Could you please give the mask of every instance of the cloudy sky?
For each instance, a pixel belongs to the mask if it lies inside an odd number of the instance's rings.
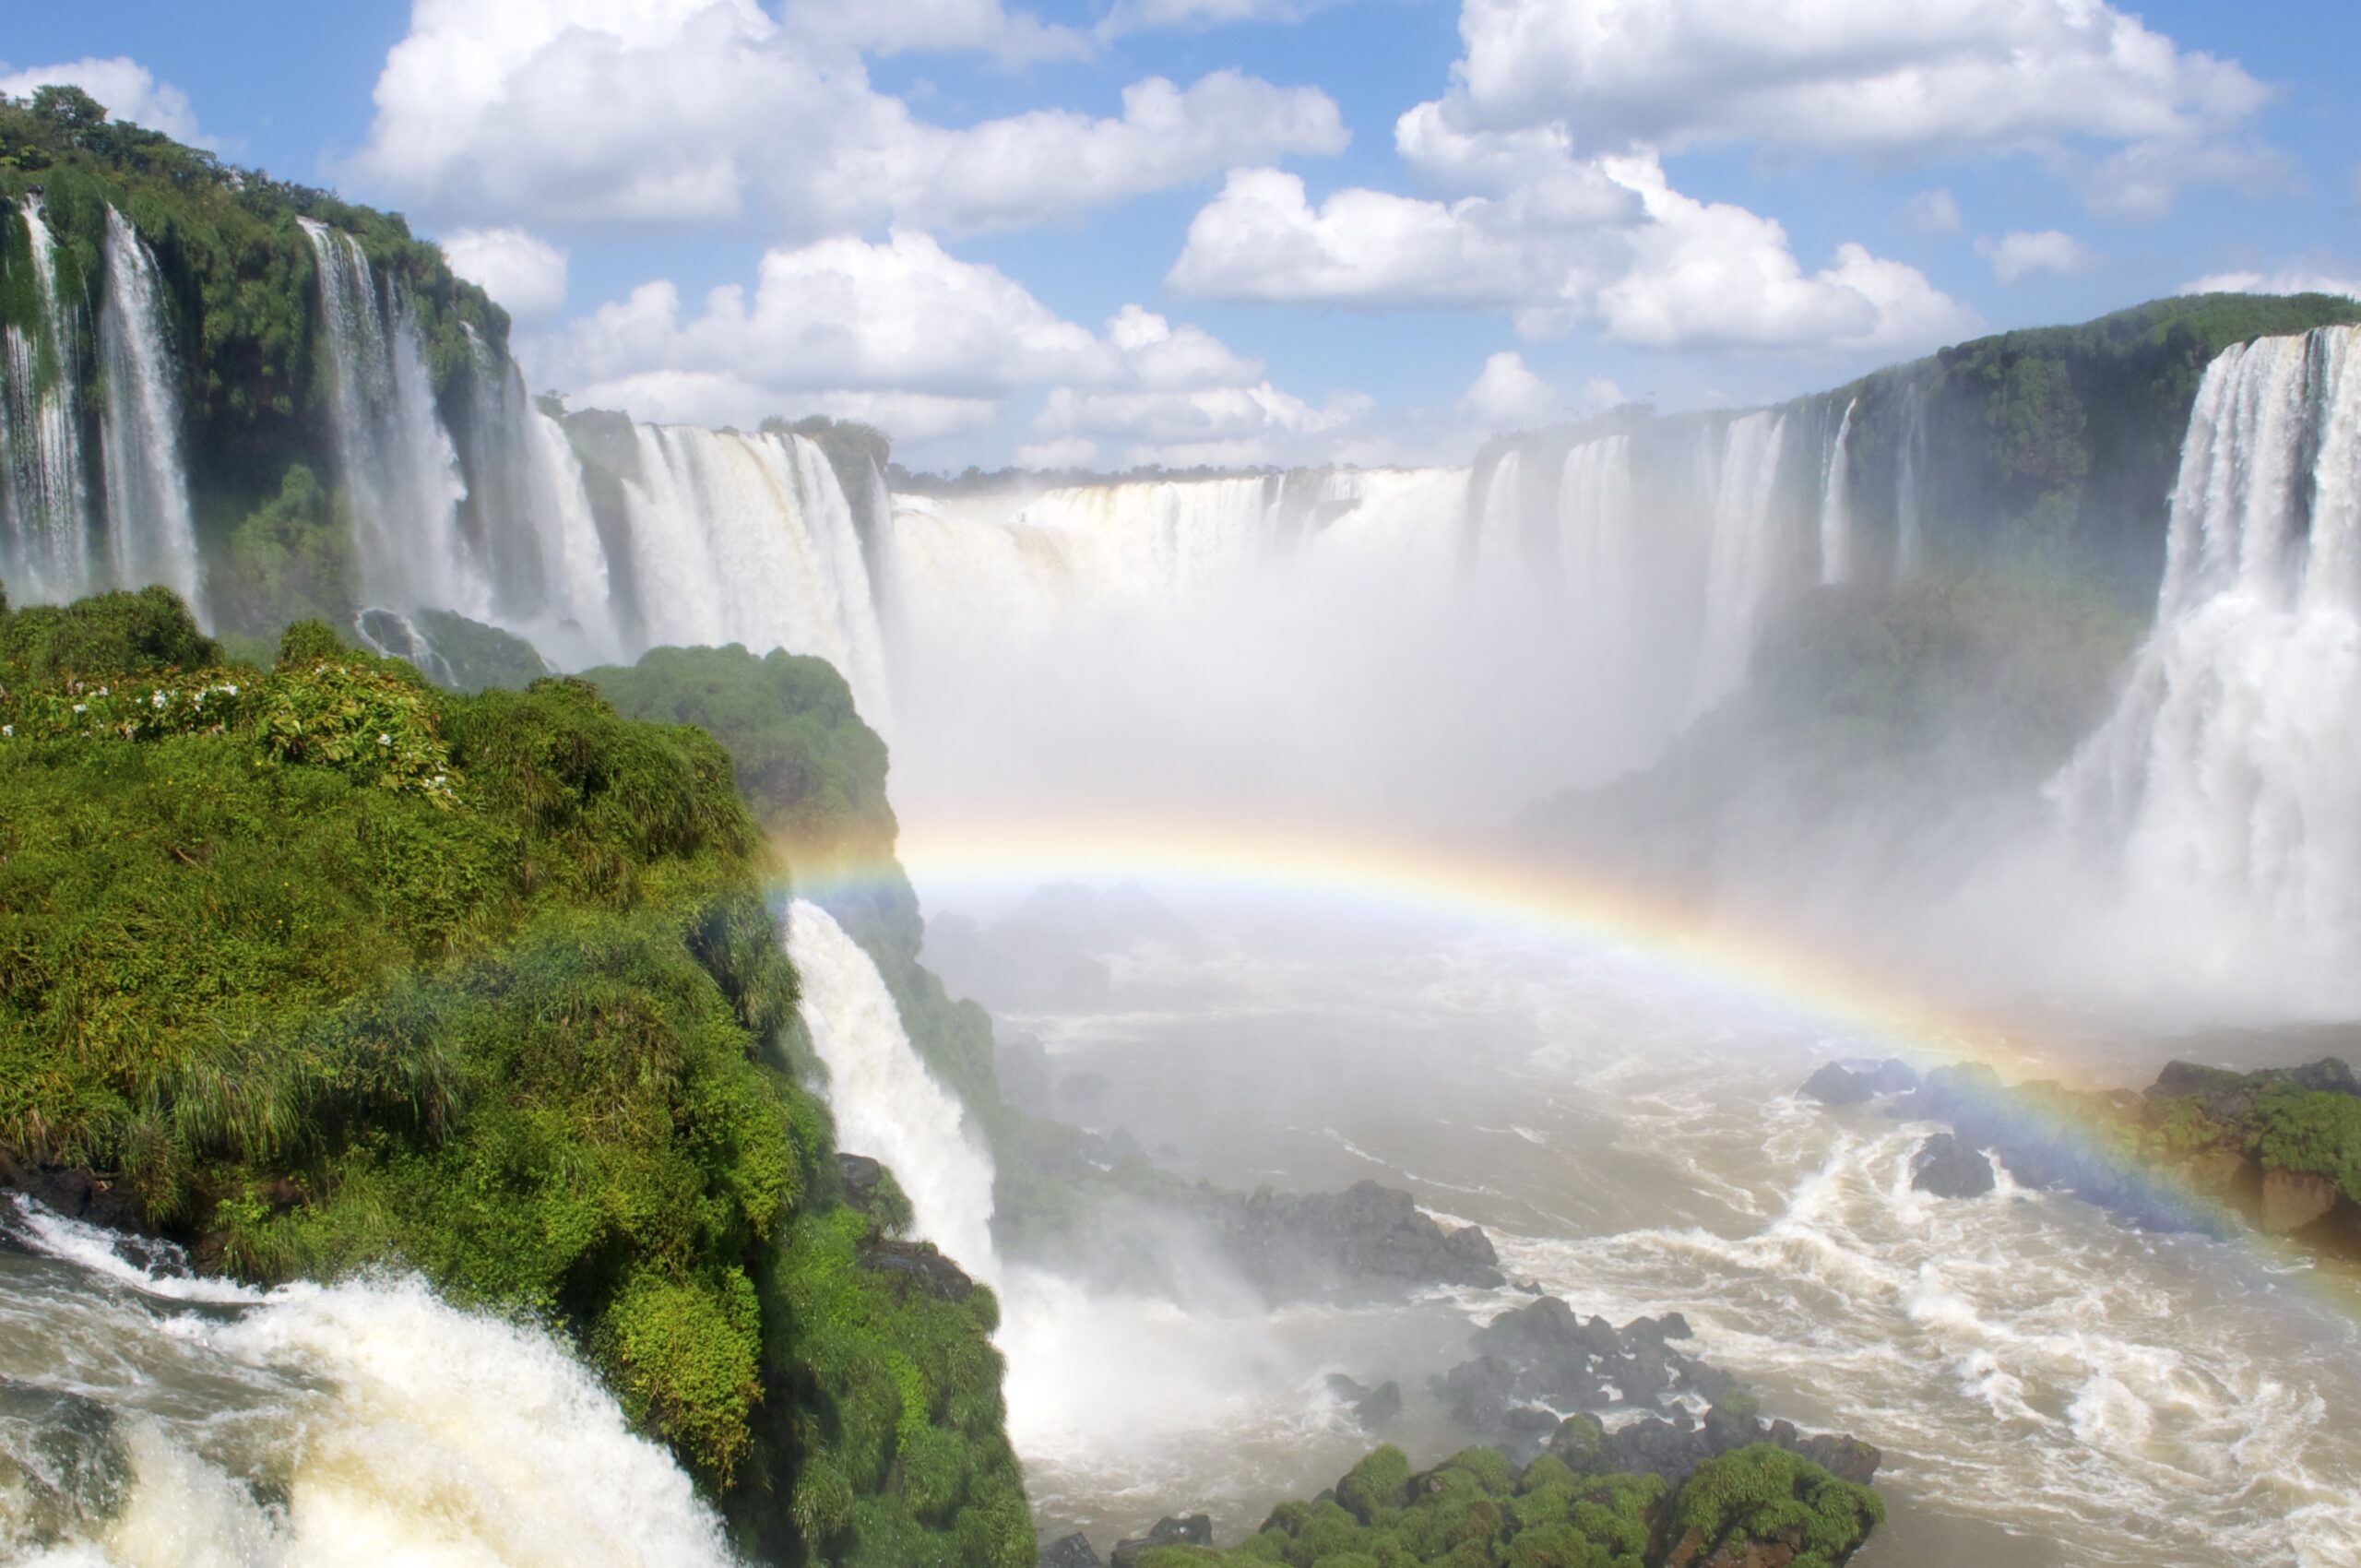
[[[1640,398],[1668,408],[1773,399],[1987,329],[2079,318],[2194,286],[2361,287],[2361,114],[2349,84],[2361,16],[2350,0],[2174,0],[2130,8],[2099,0],[83,0],[14,7],[0,36],[0,91],[71,78],[124,115],[204,142],[228,158],[403,211],[508,306],[533,385],[656,419],[741,423],[817,410],[883,424],[918,467],[1461,457],[1482,434]]]

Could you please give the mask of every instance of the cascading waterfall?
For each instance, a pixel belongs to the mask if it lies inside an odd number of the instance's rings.
[[[801,1016],[829,1077],[827,1091],[841,1148],[879,1158],[890,1169],[910,1202],[916,1232],[972,1274],[991,1281],[999,1272],[991,1235],[994,1174],[991,1158],[957,1099],[928,1069],[908,1040],[895,1001],[871,958],[823,908],[800,898],[789,908],[786,942],[802,985]]]
[[[0,397],[0,447],[5,447],[6,471],[0,478],[0,572],[21,600],[59,601],[88,592],[91,587],[89,490],[82,448],[81,371],[76,321],[80,303],[61,299],[55,244],[39,196],[29,196],[16,213],[26,228],[39,321],[31,331],[11,323],[0,336],[0,374],[6,374],[5,397]]]
[[[1783,564],[1774,503],[1788,422],[1786,413],[1765,410],[1731,421],[1724,437],[1714,489],[1704,587],[1703,627],[1688,716],[1702,715],[1743,683],[1762,613],[1771,600]]]
[[[98,325],[108,394],[102,433],[108,538],[114,583],[125,588],[160,584],[179,593],[202,622],[205,615],[193,517],[183,456],[178,387],[166,336],[157,267],[147,246],[119,211],[108,207],[105,251],[108,290]]]
[[[1524,531],[1524,496],[1521,484],[1523,453],[1513,447],[1501,455],[1491,470],[1484,495],[1475,542],[1475,558],[1479,570],[1514,574],[1523,564]]]
[[[1853,544],[1849,493],[1850,481],[1847,445],[1858,399],[1852,399],[1846,405],[1822,469],[1821,499],[1819,517],[1820,579],[1823,585],[1849,582],[1853,574]]]
[[[2269,933],[2266,948],[2327,949],[2346,964],[2361,924],[2361,374],[2355,327],[2335,327],[2227,349],[2205,372],[2184,443],[2155,624],[2115,711],[2052,787],[2072,824],[2118,856],[2128,897],[2145,910],[2255,918]]]
[[[890,731],[891,719],[880,624],[849,505],[824,453],[804,437],[650,425],[635,430],[639,479],[625,483],[633,559],[648,646],[740,643],[759,653],[777,648],[822,657],[844,674],[864,718],[880,731]]]
[[[457,453],[437,410],[421,338],[405,292],[397,284],[382,289],[357,239],[307,218],[301,222],[316,255],[322,313],[332,370],[334,430],[344,490],[354,524],[364,600],[397,609],[442,608],[479,620],[493,618],[494,596],[489,574],[459,528],[458,508],[467,493]]]
[[[260,1292],[193,1277],[172,1248],[126,1241],[0,1195],[0,1560],[85,1568],[156,1568],[183,1564],[341,1568],[393,1562],[504,1563],[528,1568],[719,1568],[736,1562],[719,1520],[665,1450],[633,1432],[619,1405],[578,1360],[536,1327],[452,1309],[418,1280],[373,1279]]]
[[[1898,578],[1908,578],[1919,570],[1923,549],[1923,517],[1919,478],[1927,435],[1923,392],[1915,379],[1905,388],[1903,402],[1903,433],[1896,457],[1895,540],[1894,573]]]

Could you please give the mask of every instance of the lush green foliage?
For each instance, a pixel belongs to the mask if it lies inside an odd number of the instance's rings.
[[[2349,1201],[2361,1205],[2361,1099],[2346,1094],[2273,1087],[2258,1098],[2251,1122],[2256,1151],[2265,1170],[2325,1176],[2334,1181]]]
[[[393,1263],[420,1269],[457,1299],[537,1314],[572,1333],[638,1422],[671,1444],[741,1527],[788,1560],[976,1562],[1029,1562],[1032,1528],[1002,1420],[989,1291],[944,1301],[867,1266],[877,1222],[839,1206],[829,1123],[778,1058],[797,994],[762,887],[773,863],[719,746],[696,730],[625,720],[587,683],[555,680],[470,696],[437,691],[406,664],[351,651],[319,622],[290,628],[274,669],[230,668],[160,590],[0,616],[0,1136],[18,1158],[90,1167],[213,1265],[267,1280]]]
[[[521,690],[554,673],[528,641],[509,633],[446,611],[429,609],[418,611],[413,618],[444,662],[453,689],[477,693],[493,686]]]
[[[1789,1547],[1803,1568],[1827,1568],[1847,1558],[1885,1517],[1879,1497],[1784,1449],[1760,1443],[1702,1464],[1675,1493],[1654,1475],[1585,1473],[1548,1454],[1519,1472],[1496,1449],[1469,1449],[1416,1476],[1400,1449],[1382,1446],[1358,1462],[1323,1500],[1281,1503],[1258,1534],[1230,1552],[1174,1546],[1145,1553],[1140,1568],[1325,1568],[1366,1564],[1381,1568],[1642,1568],[1702,1562],[1725,1547],[1736,1553],[1750,1542]]]

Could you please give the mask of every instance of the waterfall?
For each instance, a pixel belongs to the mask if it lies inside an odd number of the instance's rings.
[[[174,1248],[126,1241],[64,1219],[14,1196],[0,1196],[0,1556],[51,1564],[233,1564],[505,1563],[526,1568],[714,1568],[736,1562],[719,1519],[664,1449],[633,1432],[619,1405],[575,1355],[535,1325],[451,1308],[417,1279],[374,1278],[262,1292],[193,1277]]]
[[[82,303],[61,298],[55,244],[39,196],[29,196],[18,212],[27,232],[39,320],[31,330],[11,323],[0,336],[0,374],[6,381],[0,397],[0,447],[5,447],[6,473],[0,480],[0,571],[20,600],[65,600],[90,591],[89,502],[82,445],[81,371],[77,322]]]
[[[2355,327],[2335,327],[2227,349],[2204,374],[2183,446],[2155,623],[2115,711],[2051,788],[2072,826],[2118,856],[2127,896],[2145,911],[2182,909],[2252,918],[2270,932],[2265,950],[2326,951],[2345,967],[2361,929],[2361,373]]]
[[[638,479],[625,481],[632,557],[648,646],[741,643],[758,654],[779,648],[825,658],[845,676],[864,719],[884,732],[891,719],[879,620],[849,505],[824,453],[806,438],[778,434],[749,434],[680,427],[637,426]]]
[[[119,211],[108,207],[105,250],[108,290],[98,325],[107,395],[102,436],[108,540],[115,585],[129,588],[160,583],[179,594],[202,622],[205,616],[192,511],[184,463],[178,388],[166,336],[158,270],[148,247]]]
[[[1743,683],[1762,614],[1777,583],[1782,558],[1774,504],[1788,418],[1785,413],[1764,410],[1732,420],[1725,431],[1714,493],[1704,588],[1703,620],[1688,716],[1700,716]]]
[[[1637,548],[1641,522],[1635,508],[1631,437],[1615,435],[1577,445],[1567,454],[1560,493],[1560,553],[1569,612],[1583,635],[1596,668],[1617,671],[1634,653],[1635,618],[1643,610]]]
[[[1478,569],[1515,575],[1524,564],[1521,450],[1513,447],[1502,454],[1493,467],[1485,492],[1476,535],[1474,554]]]
[[[527,635],[562,665],[572,667],[623,658],[623,648],[611,605],[609,564],[590,502],[581,463],[561,423],[538,407],[525,412],[521,435],[530,516],[549,597],[546,619],[555,624],[528,628]]]
[[[916,1231],[971,1273],[990,1280],[998,1271],[991,1234],[994,1175],[991,1158],[955,1096],[932,1075],[909,1042],[894,999],[869,956],[820,907],[799,898],[788,911],[787,947],[802,983],[801,1016],[828,1075],[827,1097],[836,1123],[839,1147],[880,1158],[892,1171],[911,1204]]]
[[[329,351],[334,433],[345,497],[353,520],[364,600],[402,609],[435,607],[489,622],[495,612],[490,578],[459,527],[458,508],[467,493],[457,452],[437,410],[422,339],[405,292],[396,281],[382,289],[357,239],[306,218],[301,221],[316,256],[324,331]]]
[[[1849,500],[1850,477],[1847,449],[1848,440],[1858,398],[1847,402],[1823,468],[1819,528],[1821,583],[1834,584],[1850,581],[1853,575],[1853,543]]]
[[[1919,472],[1927,440],[1923,393],[1914,379],[1904,393],[1903,434],[1897,457],[1895,576],[1904,579],[1915,575],[1920,567],[1923,549],[1923,528]]]

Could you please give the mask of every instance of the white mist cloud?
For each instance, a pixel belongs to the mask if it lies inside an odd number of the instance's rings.
[[[1997,240],[1980,236],[1975,246],[1977,255],[1990,263],[1996,279],[2004,285],[2013,285],[2037,273],[2068,275],[2087,267],[2094,257],[2081,242],[2063,232],[2054,230],[2033,232],[2012,232]]]
[[[130,57],[88,58],[16,70],[0,62],[0,96],[26,98],[42,86],[77,86],[107,108],[113,120],[134,123],[196,146],[210,146],[200,129],[187,96],[179,89],[158,80],[150,70]]]
[[[1089,38],[1070,27],[1045,23],[1030,11],[1010,11],[997,0],[789,0],[781,16],[788,28],[799,35],[865,53],[889,55],[906,53],[978,52],[1010,65],[1088,58],[1093,49]]]
[[[871,85],[859,49],[909,44],[928,8],[897,2],[884,12],[797,8],[784,24],[749,0],[414,0],[409,33],[390,52],[375,89],[376,118],[350,173],[437,216],[491,223],[605,220],[697,223],[757,212],[779,230],[805,235],[865,230],[888,221],[963,232],[1044,223],[1248,163],[1341,150],[1348,140],[1335,103],[1317,89],[1278,87],[1233,71],[1216,71],[1185,87],[1156,77],[1131,84],[1113,117],[1044,109],[955,129],[930,124]],[[1000,16],[998,9],[943,1],[944,26]]]
[[[568,260],[565,253],[519,227],[457,231],[439,241],[456,275],[480,285],[517,321],[528,323],[554,316],[564,306],[567,291]]]

